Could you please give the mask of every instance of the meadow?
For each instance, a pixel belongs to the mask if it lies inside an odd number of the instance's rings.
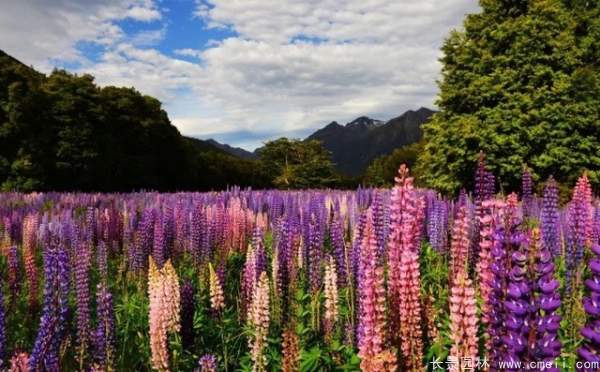
[[[355,191],[325,190],[286,191],[231,188],[223,192],[98,194],[88,193],[0,193],[0,358],[2,368],[12,371],[193,371],[308,371],[539,370],[549,371],[568,370],[599,371],[600,367],[600,207],[585,173],[561,203],[556,182],[552,178],[537,186],[525,169],[522,190],[507,195],[497,192],[495,178],[480,161],[472,192],[462,191],[457,199],[448,199],[431,190],[415,188],[407,167],[401,166],[392,189],[359,188]]]

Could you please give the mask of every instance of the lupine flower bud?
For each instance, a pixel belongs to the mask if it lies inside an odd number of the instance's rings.
[[[460,362],[468,358],[474,361],[478,353],[478,342],[477,331],[478,327],[477,308],[475,298],[475,292],[471,280],[467,278],[466,272],[457,273],[457,277],[453,282],[450,297],[450,332],[452,340],[452,347],[450,353],[453,357],[457,357]]]
[[[32,214],[26,217],[23,226],[23,257],[28,286],[28,295],[30,310],[36,308],[38,303],[38,278],[35,254],[37,242],[38,219],[37,216]]]
[[[282,353],[283,354],[282,369],[283,372],[295,372],[299,370],[300,358],[300,348],[298,335],[296,333],[293,326],[289,326],[284,332],[282,336],[283,340]]]
[[[337,275],[335,262],[333,257],[330,255],[325,268],[324,284],[325,306],[325,314],[324,319],[326,337],[330,337],[338,320],[338,298]]]
[[[165,371],[169,369],[168,346],[168,334],[178,332],[180,328],[180,291],[177,274],[169,259],[159,270],[151,256],[149,260],[148,285],[148,291],[150,300],[149,307],[149,317],[150,339],[152,358],[152,367],[160,371]]]
[[[211,263],[209,263],[209,281],[210,293],[211,309],[216,313],[220,313],[225,307],[223,291],[220,282],[219,278],[216,274]]]
[[[24,352],[15,353],[15,354],[10,360],[10,367],[9,372],[29,372],[29,355]]]
[[[215,355],[211,354],[204,354],[199,360],[198,366],[200,370],[200,372],[217,372],[217,360]]]
[[[185,281],[181,287],[181,335],[182,345],[185,350],[189,350],[193,347],[194,341],[193,322],[195,307],[194,290],[191,280]]]
[[[451,257],[450,266],[450,270],[451,279],[456,277],[459,273],[463,272],[467,269],[467,265],[469,261],[469,247],[470,243],[469,234],[469,221],[466,208],[465,206],[460,206],[454,222],[451,247],[450,250]]]

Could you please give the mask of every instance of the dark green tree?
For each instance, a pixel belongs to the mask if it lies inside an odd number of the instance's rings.
[[[479,150],[485,151],[489,168],[497,175],[501,185],[507,190],[518,190],[521,171],[524,164],[530,166],[535,179],[545,179],[552,174],[558,181],[570,184],[586,169],[594,185],[600,183],[600,63],[600,3],[596,1],[562,0],[481,0],[482,13],[467,16],[464,22],[464,31],[453,31],[445,43],[441,61],[443,66],[439,97],[437,103],[440,109],[431,122],[424,126],[425,147],[423,155],[419,157],[419,166],[428,185],[447,192],[455,192],[463,185],[471,186]]]
[[[416,161],[419,154],[423,148],[423,142],[417,142],[394,150],[391,154],[378,157],[369,165],[364,174],[363,183],[368,186],[386,187],[394,185],[394,178],[397,176],[398,170],[401,164],[405,164],[412,168]],[[411,172],[414,177],[419,177],[415,172]]]
[[[55,71],[47,77],[0,51],[0,188],[4,190],[22,190],[130,191],[143,189],[165,191],[222,189],[234,185],[263,187],[268,186],[256,161],[240,159],[203,141],[183,137],[173,125],[157,99],[141,94],[133,88],[97,87],[91,75],[74,75],[62,70]]]
[[[332,187],[339,183],[339,178],[334,170],[331,155],[322,145],[319,141],[314,140],[304,141],[282,138],[268,142],[259,150],[259,157],[263,172],[274,186],[280,188],[294,188],[298,189]]]

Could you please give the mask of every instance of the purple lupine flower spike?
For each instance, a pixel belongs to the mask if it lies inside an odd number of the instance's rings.
[[[530,217],[532,212],[533,194],[533,181],[532,176],[528,168],[524,167],[522,175],[522,202],[523,214],[526,218]]]
[[[542,209],[540,215],[540,219],[542,239],[542,243],[547,250],[555,257],[560,256],[560,235],[559,224],[558,201],[558,188],[555,180],[550,176],[544,190],[542,202]]]
[[[593,257],[588,264],[591,274],[590,278],[585,281],[585,285],[589,291],[589,295],[583,299],[583,304],[588,320],[584,328],[581,329],[581,334],[584,338],[584,343],[578,350],[579,359],[583,362],[600,363],[600,244],[597,243],[592,246]],[[585,368],[581,371],[589,372],[597,370],[592,368],[586,369]]]

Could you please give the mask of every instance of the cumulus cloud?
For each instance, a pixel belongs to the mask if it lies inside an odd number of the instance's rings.
[[[332,120],[344,122],[365,114],[386,120],[408,109],[424,106],[432,107],[437,89],[435,81],[439,78],[439,50],[444,38],[451,29],[459,26],[465,14],[477,10],[477,0],[450,0],[442,2],[431,0],[311,0],[302,2],[277,0],[249,0],[241,1],[213,0],[199,2],[195,13],[211,27],[228,28],[236,32],[238,36],[224,40],[216,46],[203,51],[192,50],[180,51],[180,55],[195,56],[203,61],[203,72],[193,87],[205,105],[220,109],[221,138],[232,138],[231,133],[239,133],[238,144],[242,142],[243,134],[250,130],[256,130],[269,137],[289,134],[304,135]],[[206,122],[206,117],[195,120],[189,117],[178,124],[185,131]]]
[[[183,48],[161,53],[155,46],[165,38],[166,28],[146,30],[127,36],[117,23],[126,17],[143,23],[161,20],[169,16],[167,0],[156,3],[150,0],[55,0],[49,7],[44,0],[13,1],[0,12],[0,45],[13,55],[35,65],[47,64],[52,60],[76,60],[85,58],[76,46],[79,41],[90,41],[104,47],[100,60],[84,63],[80,70],[94,74],[100,84],[133,86],[164,101],[172,120],[184,134],[216,139],[251,148],[268,139],[283,135],[295,137],[302,136],[332,120],[346,122],[362,114],[385,120],[400,114],[407,109],[433,105],[437,89],[435,82],[439,77],[439,49],[451,28],[459,27],[465,14],[478,11],[477,0],[305,0],[197,0],[194,13],[199,28],[188,32],[203,32],[202,27],[228,29],[233,36],[208,43],[204,48]]]
[[[160,19],[161,15],[152,0],[81,0],[77,1],[67,0],[19,0],[2,2],[0,14],[0,48],[14,56],[45,71],[50,70],[53,66],[53,61],[84,62],[85,57],[76,46],[81,42],[91,42],[106,46],[112,45],[125,36],[123,30],[114,23],[119,20],[128,19],[146,22]]]

